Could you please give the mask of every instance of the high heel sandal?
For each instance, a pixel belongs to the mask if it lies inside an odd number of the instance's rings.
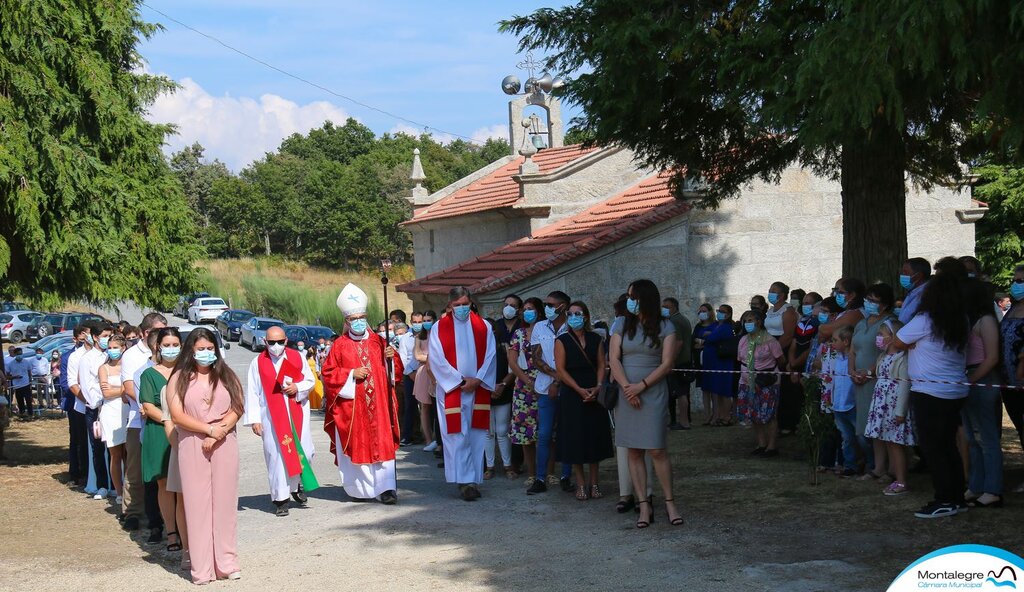
[[[654,520],[653,508],[649,499],[637,502],[638,507],[643,504],[648,504],[649,507],[651,507],[651,513],[650,518],[647,522],[641,519],[638,519],[636,523],[636,529],[642,529],[647,528],[653,524]]]
[[[167,535],[168,538],[172,536],[172,535],[176,537],[177,541],[173,543],[168,543],[166,548],[168,552],[174,552],[181,551],[183,547],[182,546],[181,539],[177,532],[168,532]]]
[[[670,519],[670,524],[673,526],[680,526],[684,524],[684,520],[682,517],[678,517],[674,519]],[[674,499],[665,499],[666,507],[666,511],[668,510],[667,505],[669,503],[674,503]]]

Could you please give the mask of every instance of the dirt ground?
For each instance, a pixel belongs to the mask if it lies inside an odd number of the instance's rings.
[[[694,429],[670,434],[676,498],[688,523],[682,528],[669,527],[658,489],[655,504],[657,522],[645,532],[634,529],[635,514],[619,515],[614,510],[616,483],[614,461],[602,464],[603,499],[580,503],[561,491],[525,497],[522,482],[498,478],[483,485],[484,499],[469,505],[455,499],[453,487],[444,483],[433,456],[416,448],[402,450],[399,465],[400,504],[394,507],[349,502],[340,487],[320,424],[313,426],[318,451],[313,465],[324,487],[312,494],[308,509],[294,509],[287,519],[273,517],[258,438],[242,431],[239,534],[244,580],[214,585],[237,590],[291,589],[314,587],[412,590],[607,589],[883,590],[907,564],[930,550],[961,543],[989,544],[1021,554],[1024,496],[1011,494],[1002,510],[974,510],[952,519],[927,521],[914,518],[911,511],[930,499],[927,475],[912,475],[909,495],[893,498],[881,496],[881,485],[826,476],[818,486],[809,484],[810,472],[793,437],[782,440],[783,457],[770,460],[751,459],[752,433],[739,427]],[[0,566],[0,590],[107,589],[124,580],[148,590],[185,590],[191,588],[175,557],[160,546],[146,546],[143,531],[131,537],[119,529],[111,507],[65,485],[67,428],[64,419],[12,422],[5,451],[10,460],[0,467],[0,500],[4,500],[0,536],[5,553]],[[1024,480],[1024,459],[1012,428],[1004,430],[1007,489]]]

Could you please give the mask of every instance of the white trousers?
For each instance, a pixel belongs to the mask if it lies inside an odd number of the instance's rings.
[[[628,448],[624,447],[616,447],[616,459],[619,487],[619,497],[634,495],[634,491],[629,470],[628,455]],[[652,460],[649,454],[645,454],[645,461],[647,473],[647,491],[648,497],[652,493],[653,475],[653,465]]]
[[[511,409],[511,403],[501,405],[491,406],[490,421],[490,429],[487,434],[485,449],[486,467],[495,468],[495,438],[501,457],[503,466],[507,469],[511,464],[511,444],[509,436]]]
[[[446,481],[450,483],[465,484],[478,484],[483,482],[483,458],[488,430],[471,428],[472,411],[475,400],[475,393],[461,392],[461,417],[462,423],[460,432],[448,434],[443,396],[436,399],[440,422],[445,468]]]

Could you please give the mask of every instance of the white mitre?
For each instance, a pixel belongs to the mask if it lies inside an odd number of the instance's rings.
[[[336,303],[339,309],[346,318],[351,315],[367,313],[368,297],[362,290],[349,282],[338,296]]]

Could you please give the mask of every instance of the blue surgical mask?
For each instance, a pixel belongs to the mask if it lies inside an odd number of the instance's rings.
[[[627,298],[626,304],[626,308],[629,313],[634,314],[638,314],[640,308],[638,300],[631,298]]]
[[[709,316],[708,312],[704,311],[699,311],[697,317],[698,315],[698,320],[703,321],[704,321],[708,320]]]
[[[835,298],[837,303],[841,308],[845,309],[847,305],[847,299],[845,293],[836,293]]]
[[[585,318],[582,316],[569,316],[567,319],[567,323],[571,329],[576,330],[582,329],[585,323]]]
[[[423,327],[423,323],[413,323],[412,326],[412,331],[415,333],[419,333],[422,331]],[[322,345],[321,348],[322,350]]]
[[[455,319],[459,321],[465,321],[469,318],[471,310],[471,306],[467,304],[465,305],[458,305],[453,307],[452,312]]]
[[[756,325],[754,322],[748,322],[744,323],[744,328],[747,333],[752,333],[755,331]]]
[[[801,308],[802,314],[806,316],[811,314],[813,310],[814,306],[815,305],[808,305],[806,304],[801,306]]]
[[[1010,294],[1013,299],[1018,301],[1024,299],[1024,283],[1013,282],[1010,287]]]
[[[823,312],[819,313],[818,318],[819,323],[824,324],[829,322],[829,320],[830,314],[826,312]]]
[[[913,288],[912,277],[908,275],[902,275],[902,273],[899,277],[899,284],[906,290]]]
[[[865,301],[864,306],[864,312],[869,316],[878,315],[880,311],[880,304],[869,301]]]
[[[115,361],[120,359],[122,355],[122,351],[119,349],[108,349],[107,354],[108,358]]]
[[[779,298],[779,295],[775,293],[769,292],[767,296],[767,299],[769,303],[773,305],[777,303]]]
[[[44,355],[42,354],[37,354],[36,357],[40,360],[44,359]]]
[[[89,345],[94,345],[94,340],[91,334],[86,334],[85,339],[86,343],[91,344]]]
[[[558,317],[558,312],[556,307],[548,306],[550,305],[545,305],[545,316],[547,320],[552,321]]]
[[[367,330],[368,324],[366,319],[357,319],[350,321],[351,332],[356,335],[361,335],[365,334]]]
[[[670,315],[670,311],[667,307],[662,307],[661,310],[661,316],[664,318],[668,318]]]
[[[217,359],[217,355],[215,351],[211,350],[201,350],[194,353],[194,359],[199,366],[204,367],[208,367],[214,364]]]
[[[166,347],[161,347],[160,352],[161,359],[168,361],[173,361],[177,359],[180,354],[180,347],[176,346],[164,346]]]
[[[716,311],[716,319],[719,321],[723,321],[727,319],[726,314],[720,311]]]
[[[528,309],[523,312],[523,317],[524,321],[528,324],[533,324],[537,319],[537,311],[532,309]]]
[[[103,337],[99,338],[99,347],[104,350],[106,350],[108,346],[109,342],[109,337]]]
[[[894,315],[898,316],[900,315],[902,311],[902,307],[894,307],[892,311]]]
[[[423,324],[423,329],[429,332],[434,324],[434,321],[424,321]]]

